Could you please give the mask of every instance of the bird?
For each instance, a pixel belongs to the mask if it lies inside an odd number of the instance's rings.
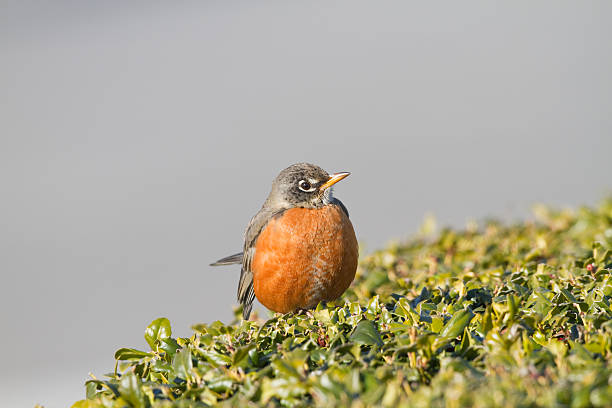
[[[243,251],[218,260],[210,266],[242,264],[237,293],[237,297],[242,306],[242,314],[245,321],[249,318],[255,296],[266,308],[275,312],[286,313],[314,308],[319,302],[332,301],[340,297],[353,281],[357,269],[359,250],[357,239],[346,206],[333,195],[333,185],[349,176],[349,171],[330,174],[317,165],[306,163],[296,163],[282,170],[274,180],[269,194],[261,208],[249,222],[244,235]]]

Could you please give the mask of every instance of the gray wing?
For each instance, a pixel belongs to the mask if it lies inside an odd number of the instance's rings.
[[[253,286],[253,274],[251,270],[251,262],[255,253],[255,243],[261,231],[270,219],[284,211],[284,209],[272,209],[264,207],[252,218],[245,232],[245,238],[241,273],[237,293],[237,297],[243,307],[243,318],[248,319],[250,315],[255,296]]]
[[[331,201],[331,204],[334,204],[339,206],[343,211],[346,215],[348,217],[349,217],[349,213],[347,209],[343,203],[338,199],[334,197],[333,197]]]

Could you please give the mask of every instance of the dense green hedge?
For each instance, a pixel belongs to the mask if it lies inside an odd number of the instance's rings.
[[[86,382],[86,398],[72,407],[191,407],[223,403],[235,406],[263,405],[302,406],[418,406],[422,407],[537,406],[564,406],[579,407],[612,405],[612,249],[612,198],[597,207],[560,212],[544,207],[536,208],[536,221],[507,226],[494,221],[468,227],[465,231],[444,230],[433,238],[423,234],[402,245],[394,245],[363,258],[353,287],[336,304],[322,305],[309,313],[276,315],[266,321],[198,324],[190,338],[172,338],[168,319],[156,319],[146,330],[145,337],[152,350],[119,349],[115,355],[117,361],[115,373]]]

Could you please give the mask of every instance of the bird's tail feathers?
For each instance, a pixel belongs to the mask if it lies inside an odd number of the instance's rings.
[[[237,264],[241,264],[243,260],[243,252],[241,252],[222,258],[215,262],[210,264],[212,266],[219,266]]]

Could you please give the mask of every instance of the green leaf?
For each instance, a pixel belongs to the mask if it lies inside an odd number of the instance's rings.
[[[202,356],[210,363],[216,366],[224,366],[229,365],[233,362],[230,356],[216,352],[212,350],[198,350],[198,354]]]
[[[493,327],[492,313],[492,309],[491,305],[488,305],[485,310],[484,314],[482,316],[481,321],[481,325],[480,329],[483,334],[486,335]]]
[[[146,328],[144,337],[147,342],[152,350],[156,350],[158,345],[161,340],[169,338],[172,334],[170,322],[167,318],[157,318]]]
[[[223,393],[229,391],[233,388],[234,382],[230,377],[226,376],[219,376],[207,383],[208,388],[218,393]]]
[[[508,314],[511,320],[515,320],[517,318],[517,314],[519,305],[519,301],[518,297],[513,294],[508,294],[507,297],[508,310]]]
[[[594,242],[592,246],[593,252],[593,257],[596,263],[601,263],[605,260],[610,257],[610,250],[606,249],[602,244],[601,242]]]
[[[562,293],[567,300],[571,302],[575,303],[579,302],[577,300],[571,292],[566,289],[562,288],[560,288],[561,293]]]
[[[153,354],[139,350],[135,349],[127,348],[121,348],[115,352],[115,360],[138,360],[147,357],[152,357]]]
[[[249,344],[249,345],[238,348],[234,353],[232,357],[232,367],[245,367],[248,363],[249,355],[250,351],[256,348],[256,344]]]
[[[361,320],[357,325],[350,336],[350,340],[356,343],[369,345],[373,345],[382,346],[383,342],[374,322],[370,320]]]
[[[433,317],[432,320],[431,326],[431,330],[436,333],[440,332],[440,331],[443,327],[443,321],[441,318],[437,317]]]
[[[178,377],[188,381],[192,381],[192,372],[193,366],[191,350],[187,348],[180,351],[176,353],[173,360],[173,364],[174,374]]]
[[[455,338],[460,335],[469,324],[473,317],[474,317],[474,313],[469,309],[465,309],[454,313],[452,317],[446,324],[442,330],[440,336],[445,339],[450,339]]]
[[[162,350],[168,354],[169,356],[173,356],[180,347],[175,339],[171,338],[163,338],[165,339],[161,339],[160,344],[158,348]]]
[[[96,394],[97,388],[97,384],[94,382],[86,382],[86,398],[89,400],[94,399]]]
[[[141,387],[141,380],[136,376],[132,373],[128,373],[122,377],[119,383],[119,391],[121,398],[128,402],[131,407],[138,408],[144,408],[146,404],[145,403],[145,396],[143,391]]]

